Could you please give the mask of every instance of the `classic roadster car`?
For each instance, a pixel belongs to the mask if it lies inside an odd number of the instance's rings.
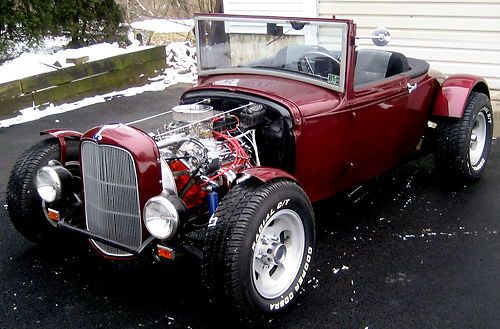
[[[356,25],[350,20],[310,18],[288,18],[223,15],[200,15],[195,18],[199,76],[197,85],[183,94],[179,105],[168,111],[130,123],[112,123],[92,128],[84,133],[59,129],[42,132],[47,137],[22,154],[11,172],[7,194],[8,211],[14,227],[28,239],[39,244],[60,244],[72,233],[87,239],[96,252],[107,259],[132,261],[147,256],[170,261],[186,253],[198,255],[202,264],[202,277],[209,297],[246,322],[254,322],[287,308],[295,302],[310,271],[315,239],[315,218],[311,203],[354,188],[418,153],[434,152],[437,167],[452,180],[468,183],[477,180],[485,168],[492,139],[493,119],[488,86],[482,78],[463,74],[446,77],[429,70],[429,63],[396,52],[377,49],[361,49],[356,46]],[[147,133],[133,126],[146,119],[161,120],[156,131]],[[377,45],[386,44],[391,34],[380,28],[371,37]]]

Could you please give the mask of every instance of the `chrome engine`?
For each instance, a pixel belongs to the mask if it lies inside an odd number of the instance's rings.
[[[181,232],[193,232],[205,227],[218,207],[219,195],[224,196],[240,173],[248,168],[260,165],[257,137],[263,148],[262,158],[267,163],[271,157],[279,158],[274,149],[282,138],[284,120],[264,104],[228,98],[218,98],[213,101],[204,99],[196,103],[176,106],[171,111],[125,124],[110,124],[92,128],[83,135],[80,147],[80,175],[83,193],[73,192],[75,204],[83,206],[83,217],[82,222],[70,217],[61,219],[59,209],[66,216],[73,214],[60,205],[57,198],[62,196],[60,181],[76,178],[58,162],[44,167],[37,176],[41,190],[50,184],[54,185],[55,197],[44,192],[45,201],[50,207],[57,206],[55,210],[44,205],[45,212],[57,215],[53,218],[46,216],[56,224],[89,237],[95,247],[106,255],[116,257],[129,257],[140,253],[155,238],[162,241],[175,238]],[[171,113],[171,119],[154,133],[148,134],[130,125]],[[73,184],[65,183],[66,194],[71,193]]]
[[[117,257],[127,257],[140,250],[147,241],[142,233],[142,221],[151,235],[160,240],[165,240],[176,235],[179,227],[194,229],[206,224],[210,215],[214,213],[218,204],[218,194],[226,192],[240,171],[259,164],[258,149],[255,136],[259,121],[264,121],[264,105],[250,103],[218,111],[211,105],[198,103],[173,107],[171,113],[173,119],[149,136],[135,128],[119,124],[102,126],[92,135],[92,140],[85,140],[81,145],[82,170],[86,227],[90,233],[106,241],[92,240],[94,245],[106,255]],[[149,152],[138,150],[133,155],[126,149],[128,140],[138,139],[157,146],[160,154],[161,190],[159,194],[147,195],[147,200],[143,206],[139,198],[147,193],[158,193],[151,190],[140,190],[138,174],[134,165],[138,157],[147,157],[140,160],[157,164],[157,154],[152,146]],[[119,145],[107,145],[118,135],[121,139]],[[157,184],[159,177],[148,177]],[[190,216],[183,216],[190,210]]]
[[[193,176],[197,176],[207,182],[214,181],[222,177],[229,181],[235,178],[235,172],[251,166],[259,164],[258,149],[255,139],[255,129],[242,123],[240,117],[232,113],[238,110],[243,110],[250,113],[263,112],[262,105],[250,103],[224,112],[215,110],[211,105],[199,104],[180,105],[173,108],[172,113],[173,121],[163,126],[154,137],[159,148],[162,159],[168,163],[176,160],[181,162],[186,166]]]

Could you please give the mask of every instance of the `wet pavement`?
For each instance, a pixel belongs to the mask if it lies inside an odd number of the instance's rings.
[[[360,193],[351,198],[340,196],[316,204],[317,226],[316,252],[306,289],[297,306],[262,327],[273,328],[500,328],[500,142],[494,141],[488,167],[481,180],[470,186],[451,186],[434,171],[431,155],[405,164],[366,185]],[[0,213],[0,328],[220,328],[227,325],[223,310],[217,311],[208,304],[202,288],[197,261],[187,259],[174,266],[143,261],[130,264],[109,263],[92,255],[86,248],[61,245],[58,249],[44,250],[23,239],[10,224],[6,210],[2,206]],[[126,122],[168,109],[174,105],[183,89],[174,87],[165,92],[115,99],[108,102],[0,130],[2,157],[0,165],[0,202],[5,205],[5,190],[10,169],[18,156],[33,143],[40,139],[37,131],[55,127],[62,127],[83,130],[104,122]],[[150,129],[162,123],[159,118],[143,128]]]

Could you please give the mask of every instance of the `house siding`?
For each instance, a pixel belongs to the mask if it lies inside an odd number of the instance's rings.
[[[386,0],[382,1],[370,0],[357,1],[339,0],[318,0],[318,16],[353,19],[357,26],[357,35],[370,35],[375,28],[382,26],[388,28],[391,33],[392,39],[389,45],[385,49],[401,52],[408,56],[426,60],[431,64],[431,68],[440,71],[445,74],[464,73],[479,75],[486,79],[492,92],[492,98],[500,101],[500,0],[475,2],[459,0],[422,0],[418,1],[398,0]],[[367,48],[375,47],[370,40],[359,40],[360,47]]]
[[[318,11],[318,2],[315,0],[273,0],[269,1],[263,0],[224,0],[223,3],[224,9],[224,13],[229,14],[272,16],[304,17],[317,17]]]

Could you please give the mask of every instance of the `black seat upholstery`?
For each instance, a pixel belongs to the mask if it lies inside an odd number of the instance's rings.
[[[429,71],[430,66],[426,61],[418,59],[410,58],[408,58],[408,61],[410,68],[408,75],[410,78],[414,78],[425,74]]]
[[[409,70],[409,66],[408,61],[405,55],[402,54],[397,52],[391,52],[391,56],[390,56],[387,68],[385,78],[405,72]]]
[[[401,53],[370,49],[364,49],[357,52],[357,60],[355,70],[355,77],[354,82],[355,86],[382,80],[389,77],[408,71],[409,67],[407,58]]]

